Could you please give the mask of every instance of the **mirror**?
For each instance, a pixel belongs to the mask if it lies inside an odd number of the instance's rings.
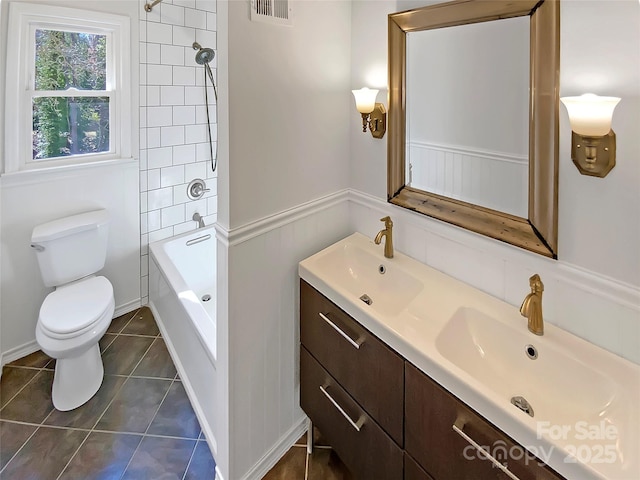
[[[557,258],[557,162],[559,59],[559,0],[484,1],[478,0],[458,0],[389,15],[388,200],[392,203],[552,258]]]
[[[406,185],[418,189],[523,217],[528,216],[528,143],[529,17],[517,17],[494,22],[486,22],[408,33],[407,38],[406,121]]]

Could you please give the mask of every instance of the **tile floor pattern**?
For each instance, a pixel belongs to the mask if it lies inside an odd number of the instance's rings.
[[[314,444],[313,453],[308,456],[306,448],[306,434],[298,440],[295,444],[268,473],[262,480],[354,480],[354,478],[333,450],[323,440],[321,433],[316,429],[314,435]]]
[[[83,406],[68,412],[55,411],[51,401],[51,389],[55,362],[40,351],[4,366],[0,385],[0,479],[66,480],[113,479],[213,480],[215,464],[201,430],[150,310],[145,307],[114,319],[100,343],[105,372],[103,383],[97,394]]]
[[[101,388],[89,402],[69,412],[55,411],[51,401],[51,387],[56,362],[40,351],[4,366],[0,383],[0,479],[67,480],[111,479],[152,480],[213,480],[215,464],[180,380],[150,310],[144,307],[138,310],[114,319],[100,343],[105,372]],[[306,433],[265,476],[263,480],[354,480],[333,450],[324,443],[320,433],[316,431],[314,452],[306,455]]]

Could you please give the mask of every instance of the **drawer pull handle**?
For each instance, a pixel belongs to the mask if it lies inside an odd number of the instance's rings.
[[[345,339],[354,347],[358,350],[362,344],[355,341],[344,332],[333,322],[325,315],[319,311],[319,316],[327,323],[338,333]]]
[[[354,422],[344,410],[331,396],[326,390],[324,386],[319,386],[320,390],[342,415],[357,432],[360,432],[363,421],[362,417],[357,421],[359,422]]]
[[[520,480],[517,476],[512,473],[506,466],[501,463],[495,458],[485,449],[481,446],[465,433],[463,431],[464,426],[464,422],[458,419],[452,427],[454,431],[464,439],[477,450],[481,453],[481,455],[489,460],[498,468],[510,478],[513,480]]]

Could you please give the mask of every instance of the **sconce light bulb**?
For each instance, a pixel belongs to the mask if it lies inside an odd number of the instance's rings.
[[[620,100],[618,97],[602,97],[590,93],[572,97],[564,97],[560,99],[567,109],[572,131],[579,135],[593,137],[601,137],[607,135],[611,129],[613,111]]]
[[[375,89],[370,89],[365,87],[359,90],[352,90],[353,96],[354,94],[357,110],[362,114],[367,114],[372,113],[375,108],[376,98],[379,90]]]

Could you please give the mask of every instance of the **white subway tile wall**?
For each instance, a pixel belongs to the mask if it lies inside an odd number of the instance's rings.
[[[216,0],[164,0],[142,18],[140,25],[140,105],[140,138],[141,262],[141,293],[143,305],[148,302],[148,243],[195,229],[198,224],[191,219],[196,211],[203,216],[207,225],[214,223],[217,217],[217,173],[212,172],[210,150],[208,142],[206,108],[204,86],[204,69],[195,62],[195,52],[191,45],[196,41],[204,47],[216,50]],[[187,184],[196,177],[206,179],[209,190],[201,200],[193,201],[187,197]],[[212,139],[216,142],[217,132],[214,93],[207,80]],[[216,59],[210,64],[216,78]]]

